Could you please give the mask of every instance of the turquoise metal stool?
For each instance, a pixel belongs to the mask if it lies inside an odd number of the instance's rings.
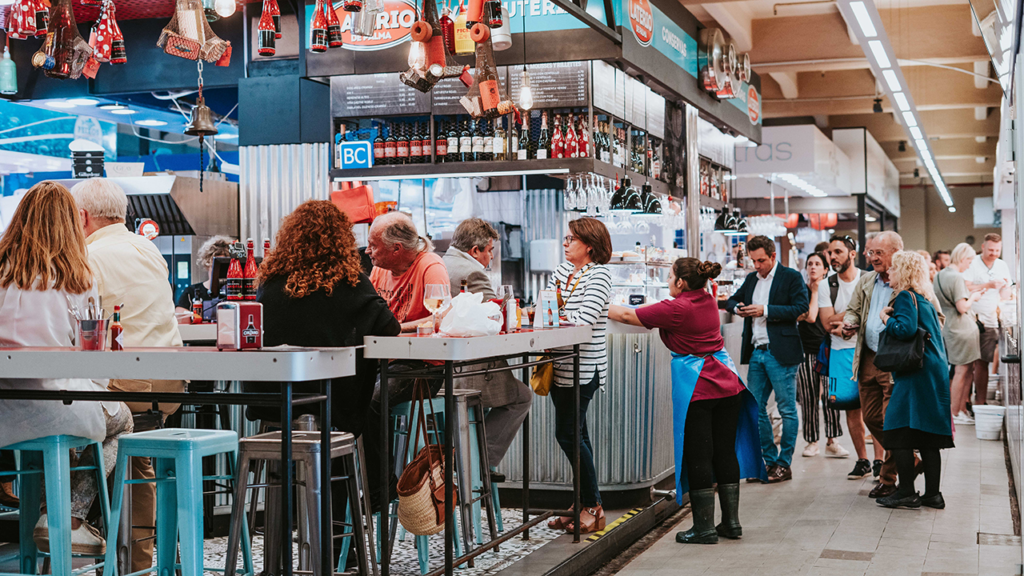
[[[119,517],[127,485],[152,482],[156,484],[157,493],[156,528],[156,567],[121,576],[138,576],[155,570],[159,576],[173,576],[178,568],[183,576],[203,576],[203,480],[234,480],[234,474],[204,477],[202,471],[202,458],[226,452],[231,469],[237,457],[238,443],[237,433],[229,431],[176,429],[160,429],[122,436],[119,440],[118,458],[115,470],[114,497],[110,512],[115,517]],[[130,457],[150,457],[155,469],[155,479],[130,480],[126,478]],[[248,539],[248,522],[242,521],[245,574],[252,575],[254,571]],[[106,561],[110,576],[116,576],[116,548],[108,547]],[[116,540],[118,527],[116,523],[108,528],[108,539]],[[176,562],[176,552],[180,546],[180,564]],[[212,571],[221,571],[214,568],[206,568]]]
[[[101,504],[101,515],[104,528],[110,529],[110,509],[107,495],[102,448],[101,442],[85,438],[65,435],[55,435],[10,445],[2,449],[21,451],[21,463],[17,471],[0,473],[0,476],[19,476],[44,474],[46,486],[47,521],[49,532],[49,554],[39,552],[33,538],[33,530],[40,516],[41,482],[21,482],[21,503],[19,515],[19,565],[22,574],[37,574],[39,556],[49,556],[52,576],[69,576],[94,570],[99,566],[94,564],[76,571],[72,571],[71,530],[71,510],[70,475],[71,471],[92,470],[97,472],[98,497]],[[70,466],[70,450],[90,447],[95,451],[95,465],[74,467]],[[74,554],[75,557],[102,558],[98,556]]]

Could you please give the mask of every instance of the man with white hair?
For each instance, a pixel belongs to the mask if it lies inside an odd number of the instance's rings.
[[[896,232],[884,231],[868,240],[865,253],[873,270],[862,275],[854,288],[843,318],[844,322],[832,332],[847,339],[857,336],[853,362],[853,378],[858,380],[863,421],[868,428],[876,445],[884,449],[884,435],[883,428],[886,408],[892,393],[893,385],[891,374],[878,370],[874,364],[881,333],[885,327],[880,315],[882,310],[893,305],[896,295],[890,285],[888,274],[894,254],[903,249],[903,240]],[[897,476],[895,463],[890,451],[886,451],[883,462],[876,460],[873,467],[880,483],[870,492],[870,497],[875,499],[895,494]]]
[[[162,254],[151,241],[130,231],[126,225],[128,199],[119,185],[105,178],[93,178],[77,183],[70,191],[76,202],[89,251],[89,263],[99,295],[107,311],[122,303],[123,346],[128,347],[162,347],[183,346],[174,315],[174,304],[167,263]],[[132,485],[132,525],[146,527],[155,525],[155,483]],[[181,380],[113,380],[109,383],[110,390],[138,392],[142,391],[181,392],[185,388]],[[131,572],[152,567],[153,538],[132,544]],[[132,479],[154,479],[155,475],[149,458],[132,458]],[[144,412],[152,408],[149,403],[127,403],[134,414]],[[151,535],[151,530],[136,527],[131,535],[134,541]],[[178,405],[161,404],[160,409],[166,415],[177,411]],[[154,425],[136,421],[135,431],[142,431]]]

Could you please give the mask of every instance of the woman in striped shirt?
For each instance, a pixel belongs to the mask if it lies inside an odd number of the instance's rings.
[[[563,246],[567,262],[557,268],[547,286],[548,291],[559,287],[565,302],[559,313],[567,322],[576,325],[590,325],[594,327],[591,341],[580,345],[580,478],[581,492],[580,533],[587,533],[604,529],[605,521],[594,462],[594,451],[588,433],[586,414],[590,402],[607,377],[606,330],[611,287],[611,276],[606,264],[610,260],[612,247],[610,236],[604,224],[594,218],[580,218],[569,223],[570,233],[564,239]],[[554,363],[554,385],[549,393],[555,408],[556,440],[571,463],[574,450],[573,407],[573,359]],[[548,522],[549,528],[573,531],[572,518],[560,517]]]

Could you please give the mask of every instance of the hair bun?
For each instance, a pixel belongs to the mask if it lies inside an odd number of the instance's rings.
[[[698,263],[697,270],[700,275],[706,278],[711,279],[716,278],[721,272],[722,268],[720,264],[707,261]]]

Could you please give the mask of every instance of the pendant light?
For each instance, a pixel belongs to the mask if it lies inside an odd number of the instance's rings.
[[[531,110],[534,104],[531,84],[526,62],[526,43],[525,41],[526,31],[525,8],[522,12],[522,18],[523,28],[521,42],[523,46],[523,68],[521,73],[521,77],[520,86],[521,84],[519,106],[524,110]]]
[[[214,22],[220,19],[220,15],[217,13],[216,6],[217,0],[202,0],[202,3],[204,14],[208,22]]]
[[[9,47],[9,38],[5,38],[5,46],[2,60],[0,60],[0,94],[7,95],[12,95],[17,93],[17,84],[16,65],[10,56]]]
[[[215,0],[215,12],[222,18],[226,18],[232,16],[236,10],[236,4],[235,0]]]

